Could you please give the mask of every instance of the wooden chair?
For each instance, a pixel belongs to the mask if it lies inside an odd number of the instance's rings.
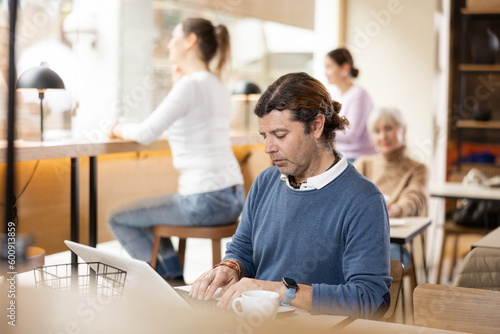
[[[414,320],[416,326],[428,327],[438,329],[460,331],[474,333],[497,333],[500,327],[500,291],[495,291],[430,284],[419,284],[414,291]]]
[[[443,228],[443,237],[442,242],[441,253],[438,267],[437,280],[436,282],[439,284],[441,279],[442,265],[444,260],[445,250],[448,242],[450,238],[454,237],[454,242],[453,246],[452,259],[448,274],[448,281],[452,281],[453,277],[453,272],[457,262],[459,237],[465,235],[477,234],[478,235],[485,235],[492,230],[481,227],[473,227],[458,225],[452,220],[449,220],[444,223]]]
[[[401,262],[397,260],[391,259],[390,262],[390,275],[393,279],[389,290],[391,301],[389,307],[381,319],[382,321],[391,322],[395,322],[395,312],[399,297],[402,285],[403,270],[403,266]]]
[[[184,266],[186,243],[186,238],[206,238],[212,240],[212,260],[214,265],[221,261],[221,239],[233,236],[239,223],[237,221],[228,225],[208,227],[182,226],[176,226],[158,225],[153,228],[155,238],[150,263],[153,268],[156,268],[158,254],[161,238],[174,236],[179,237],[178,257],[182,267]]]
[[[403,263],[399,261],[403,268],[401,281],[400,286],[401,284],[401,295],[402,309],[403,323],[405,323],[406,313],[406,307],[407,301],[406,303],[405,298],[404,277],[408,276],[410,283],[410,295],[408,296],[410,305],[413,303],[412,299],[414,290],[417,285],[416,276],[413,253],[413,241],[408,246],[410,247],[409,251],[404,244],[399,246],[405,249],[408,254],[409,258],[408,265],[405,267]]]

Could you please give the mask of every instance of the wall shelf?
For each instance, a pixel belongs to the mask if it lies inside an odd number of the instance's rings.
[[[500,15],[500,8],[462,8],[461,10],[461,14],[466,15]]]
[[[462,161],[462,144],[467,143],[493,144],[499,142],[500,121],[498,115],[500,108],[496,93],[484,89],[484,80],[497,82],[497,79],[493,80],[491,76],[500,74],[500,60],[491,48],[483,47],[482,39],[486,30],[491,29],[490,33],[500,35],[500,7],[486,8],[473,8],[467,7],[467,0],[454,0],[452,4],[451,24],[450,65],[451,76],[450,85],[450,97],[451,105],[450,116],[451,132],[450,141],[455,136],[457,143],[457,153],[456,168],[460,172]],[[473,119],[475,112],[490,110],[493,121],[477,121]]]
[[[500,121],[485,121],[465,120],[458,120],[456,124],[457,128],[466,129],[485,129],[500,130]]]
[[[466,72],[500,72],[500,64],[496,64],[492,65],[488,64],[459,64],[458,67],[459,71]]]

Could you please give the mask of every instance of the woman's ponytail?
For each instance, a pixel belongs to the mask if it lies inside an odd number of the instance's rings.
[[[230,36],[228,30],[225,25],[221,24],[215,27],[215,36],[217,41],[219,58],[216,68],[216,73],[219,77],[223,71],[225,67],[230,61]]]
[[[201,18],[187,18],[182,23],[183,32],[185,36],[189,36],[189,34],[194,33],[198,39],[198,49],[202,60],[208,67],[213,58],[218,54],[219,57],[215,72],[220,77],[223,70],[230,60],[230,38],[228,30],[225,25],[221,24],[214,26],[209,20]]]

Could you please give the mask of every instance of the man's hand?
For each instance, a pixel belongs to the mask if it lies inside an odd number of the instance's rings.
[[[278,292],[280,295],[280,300],[284,299],[286,295],[286,289],[284,285],[280,282],[259,280],[250,278],[243,278],[238,282],[230,286],[226,286],[221,292],[222,296],[218,303],[218,307],[231,309],[233,300],[236,298],[241,296],[243,292],[253,290],[265,290]]]
[[[204,273],[198,278],[194,281],[193,285],[190,290],[190,297],[201,300],[208,300],[213,297],[214,294],[219,287],[223,287],[221,293],[223,293],[231,286],[238,282],[238,273],[236,270],[226,266],[217,266],[219,267],[210,270]]]

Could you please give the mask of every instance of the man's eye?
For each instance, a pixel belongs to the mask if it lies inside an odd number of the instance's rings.
[[[285,134],[276,134],[276,137],[279,138],[283,138],[287,135]]]

